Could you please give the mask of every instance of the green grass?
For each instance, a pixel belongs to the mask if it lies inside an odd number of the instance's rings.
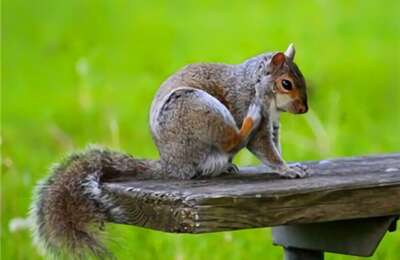
[[[156,158],[157,154],[148,129],[148,113],[150,102],[158,86],[167,76],[186,64],[198,61],[237,63],[253,55],[269,50],[284,50],[291,41],[298,47],[296,60],[309,82],[311,112],[303,116],[284,115],[282,136],[284,155],[287,160],[301,160],[400,151],[400,107],[400,23],[398,17],[399,1],[261,1],[135,1],[122,0],[106,1],[85,0],[53,1],[4,0],[2,11],[2,130],[1,215],[1,259],[41,259],[26,230],[10,232],[8,225],[11,219],[26,216],[33,187],[38,180],[46,176],[50,164],[69,151],[85,147],[89,143],[97,143],[127,151],[137,156]],[[120,259],[282,259],[281,249],[271,245],[270,229],[262,229],[204,235],[172,235],[131,227],[108,225],[113,240],[110,245]],[[395,259],[399,257],[400,231],[386,236],[373,259]],[[245,150],[237,159],[240,164],[254,164],[258,162]],[[353,259],[335,255],[328,255],[327,259]]]

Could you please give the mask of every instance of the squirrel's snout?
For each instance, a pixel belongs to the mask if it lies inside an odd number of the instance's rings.
[[[301,114],[306,113],[308,111],[308,107],[307,104],[303,104],[305,105],[300,106],[298,110],[298,113]]]
[[[303,114],[307,112],[308,111],[308,107],[307,103],[303,103],[302,101],[298,100],[297,100],[293,102],[293,106],[296,114]]]

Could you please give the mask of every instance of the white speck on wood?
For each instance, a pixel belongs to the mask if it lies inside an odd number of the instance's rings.
[[[330,160],[323,160],[319,161],[319,164],[327,164],[331,162]]]

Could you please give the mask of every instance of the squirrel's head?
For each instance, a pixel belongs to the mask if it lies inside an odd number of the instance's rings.
[[[268,60],[267,73],[272,73],[275,83],[272,92],[274,96],[275,104],[278,111],[283,111],[298,114],[306,113],[308,110],[307,98],[306,83],[304,78],[298,67],[294,62],[295,50],[293,44],[290,44],[288,48],[285,52],[279,52],[273,53]]]

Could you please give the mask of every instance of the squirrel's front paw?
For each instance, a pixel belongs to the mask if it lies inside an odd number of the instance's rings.
[[[312,174],[312,171],[307,165],[299,163],[292,163],[288,165],[290,168],[297,169],[301,171],[304,171],[306,174],[307,177],[308,175]]]
[[[250,105],[248,110],[247,117],[249,117],[252,119],[253,123],[253,128],[259,127],[258,126],[261,120],[261,104],[258,102],[257,102]]]
[[[283,169],[279,171],[280,176],[291,179],[296,178],[303,178],[307,176],[308,174],[307,170],[309,169],[305,166],[300,164],[296,165],[298,164],[294,165],[292,165]]]

